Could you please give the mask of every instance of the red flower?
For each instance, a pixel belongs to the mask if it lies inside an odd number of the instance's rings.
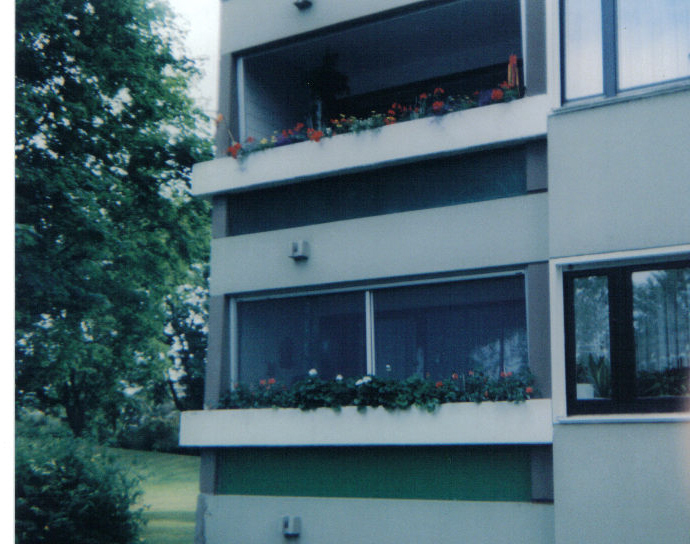
[[[525,393],[530,394],[534,393],[533,392],[533,388],[530,386],[529,386],[525,388]]]
[[[503,91],[500,89],[493,89],[491,95],[491,100],[494,101],[499,101],[503,99],[504,95]]]
[[[513,374],[513,372],[511,371],[507,372],[506,375],[507,377],[511,377]]]
[[[445,93],[444,89],[440,88],[435,88],[433,93],[434,95],[443,94]]]
[[[276,382],[275,378],[269,378],[267,383],[270,385],[274,385]]]
[[[384,119],[384,124],[387,125],[391,125],[396,123],[396,118],[394,117],[389,116]]]
[[[259,381],[260,385],[265,386],[266,384],[266,380],[264,379],[262,379]]]
[[[419,98],[423,100],[427,99],[428,97],[427,93],[423,93],[419,95]]]
[[[435,385],[437,388],[441,388],[443,386],[443,382],[441,381],[437,381]]]
[[[229,147],[228,147],[227,151],[232,157],[236,159],[238,155],[238,154],[242,148],[241,144],[238,142]]]
[[[471,369],[469,372],[468,370],[468,375],[471,376],[475,375],[474,374],[474,373]]]
[[[443,101],[435,101],[434,103],[433,101],[432,107],[433,111],[438,113],[439,112],[443,109],[445,105]]]
[[[453,373],[451,377],[454,380],[458,380],[459,378],[459,377],[458,373]]]
[[[396,111],[393,109],[389,109],[387,113],[392,116],[396,115]]]
[[[501,370],[500,375],[501,378],[505,378],[507,375],[503,370],[502,372]]]
[[[295,126],[295,131],[299,131],[305,126],[304,123],[298,122]]]
[[[320,140],[324,135],[324,133],[320,130],[316,130],[309,128],[308,130],[307,128],[307,134],[308,138],[312,141],[319,142]]]
[[[509,89],[509,85],[507,81],[503,81],[499,86],[501,88],[505,90],[505,89]]]
[[[256,140],[252,137],[248,137],[246,140],[246,143],[252,143]]]

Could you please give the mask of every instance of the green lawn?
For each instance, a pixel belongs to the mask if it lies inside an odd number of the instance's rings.
[[[132,467],[133,472],[139,475],[142,479],[141,487],[144,492],[141,503],[147,506],[145,517],[148,522],[142,534],[145,544],[192,544],[194,539],[195,510],[198,491],[199,457],[132,450],[112,449],[124,464]]]

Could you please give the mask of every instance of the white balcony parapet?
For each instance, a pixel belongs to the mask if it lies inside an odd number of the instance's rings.
[[[383,408],[370,408],[360,413],[355,407],[344,407],[339,413],[327,407],[309,411],[294,409],[254,409],[187,411],[181,415],[180,446],[212,447],[305,446],[402,445],[543,444],[552,444],[553,431],[550,399],[536,399],[517,404],[510,402],[456,403],[442,404],[433,414],[415,407],[405,410],[387,411]]]
[[[342,134],[316,142],[310,141],[268,149],[250,154],[241,160],[226,157],[195,164],[192,175],[192,193],[196,195],[209,195],[344,173],[484,148],[529,140],[545,136],[547,129],[547,117],[550,110],[548,95],[537,95],[532,97],[460,111],[437,117],[428,117],[356,133]]]

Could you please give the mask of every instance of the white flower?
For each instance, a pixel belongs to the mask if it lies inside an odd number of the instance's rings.
[[[343,376],[340,374],[338,374],[335,378],[335,379],[337,382],[341,382],[343,380]]]
[[[358,386],[362,385],[363,384],[371,382],[372,380],[371,376],[369,376],[367,375],[356,381],[355,385]]]
[[[315,378],[318,374],[317,370],[314,368],[313,368],[309,370],[308,375],[313,378],[314,376]]]

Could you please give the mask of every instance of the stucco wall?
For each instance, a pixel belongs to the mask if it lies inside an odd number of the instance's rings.
[[[690,422],[680,423],[620,423],[566,424],[556,425],[554,431],[554,465],[556,540],[559,544],[611,544],[686,543],[690,542],[690,429]]]
[[[373,279],[510,265],[546,260],[547,251],[545,226],[547,213],[545,193],[353,220],[212,240],[211,294],[234,293]],[[312,254],[307,261],[295,263],[288,257],[289,243],[301,239],[308,240]]]
[[[549,181],[549,241],[551,258],[675,245],[690,242],[690,127],[690,90],[668,94],[652,96],[586,109],[562,112],[549,118],[548,147]]]
[[[424,543],[447,544],[461,542],[476,544],[510,543],[515,544],[547,544],[553,542],[553,505],[544,504],[462,501],[430,501],[408,500],[218,496],[202,495],[206,542],[280,544],[286,542],[281,533],[281,521],[284,515],[301,516],[302,530],[298,543],[303,544],[333,544],[374,543],[381,544]]]

